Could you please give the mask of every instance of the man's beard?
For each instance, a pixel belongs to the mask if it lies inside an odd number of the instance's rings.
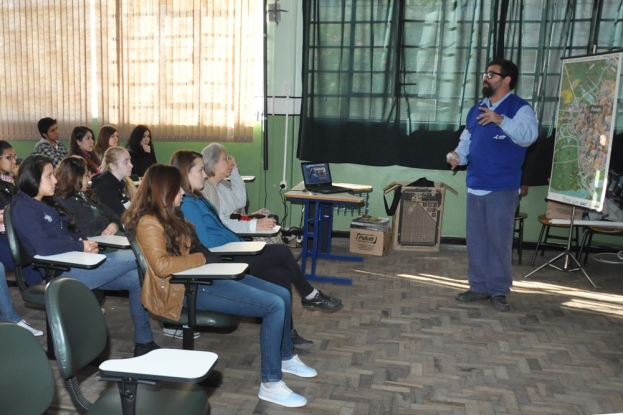
[[[483,96],[488,98],[489,97],[493,96],[495,92],[491,86],[491,85],[487,83],[483,85],[482,92]]]

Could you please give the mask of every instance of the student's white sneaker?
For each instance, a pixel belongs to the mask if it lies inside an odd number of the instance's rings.
[[[298,376],[308,378],[317,376],[317,371],[314,369],[304,364],[298,357],[298,355],[294,355],[292,358],[286,361],[282,361],[282,372],[287,373],[293,374]]]
[[[183,330],[178,328],[163,328],[163,334],[168,337],[172,337],[176,339],[183,339]],[[200,333],[198,332],[194,332],[194,339],[196,339],[200,337]]]
[[[28,324],[23,318],[20,322],[16,323],[17,325],[22,327],[26,329],[31,332],[34,336],[43,336],[44,333],[41,331],[37,330],[30,326],[29,322]]]
[[[260,399],[281,405],[287,407],[301,407],[306,405],[307,401],[305,397],[295,393],[287,387],[283,381],[276,382],[262,383],[258,395]]]

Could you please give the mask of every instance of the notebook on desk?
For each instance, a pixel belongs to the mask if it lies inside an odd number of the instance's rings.
[[[307,162],[302,162],[301,164],[305,188],[309,191],[324,194],[349,192],[350,189],[343,187],[333,185],[330,172],[329,163],[323,162],[315,162],[311,163]]]

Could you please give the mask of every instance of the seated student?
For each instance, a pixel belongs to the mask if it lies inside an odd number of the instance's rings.
[[[120,217],[129,205],[133,196],[136,191],[136,187],[130,177],[132,170],[132,164],[130,160],[130,155],[127,150],[121,147],[110,147],[105,153],[102,162],[101,169],[102,173],[92,179],[92,188],[102,204],[107,206],[113,210]]]
[[[53,197],[57,181],[53,174],[51,161],[47,156],[34,155],[26,158],[20,166],[17,183],[20,190],[13,198],[11,205],[15,229],[24,248],[30,256],[41,255],[50,255],[76,251],[88,253],[98,253],[98,244],[92,241],[85,240],[86,235],[78,230],[68,211]],[[115,252],[106,254],[107,258],[98,268],[89,270],[73,267],[67,275],[80,281],[92,289],[99,288],[110,290],[128,290],[130,311],[134,324],[136,345],[134,351],[135,357],[144,354],[159,347],[153,340],[147,311],[143,307],[140,300],[141,289],[136,262],[133,257],[121,255]]]
[[[84,158],[94,171],[98,174],[100,173],[100,160],[94,150],[94,136],[93,132],[90,128],[83,126],[79,126],[74,128],[71,134],[69,151],[68,156],[79,156]]]
[[[4,217],[3,215],[4,209],[10,202],[13,196],[17,193],[17,189],[15,185],[15,174],[17,170],[17,166],[16,162],[17,156],[11,144],[4,140],[0,140],[0,229],[4,230]],[[14,270],[13,262],[6,234],[0,234],[0,260],[8,270]]]
[[[175,320],[179,319],[182,307],[185,302],[184,287],[179,284],[170,284],[171,274],[200,266],[206,263],[217,263],[221,261],[220,257],[211,253],[199,243],[192,224],[185,220],[179,209],[183,194],[181,173],[175,167],[156,164],[147,170],[131,206],[123,216],[127,232],[135,233],[137,241],[141,247],[148,265],[144,283],[142,300],[151,313]],[[318,373],[312,368],[307,366],[294,354],[290,330],[290,296],[286,289],[246,274],[241,280],[215,280],[212,285],[201,285],[197,293],[197,308],[247,316],[263,318],[260,333],[262,383],[258,398],[289,407],[299,407],[306,404],[306,399],[290,390],[282,380],[282,371],[304,377],[315,377]]]
[[[68,152],[66,147],[59,141],[59,134],[56,120],[48,117],[38,120],[38,130],[42,137],[42,139],[35,145],[33,154],[40,154],[49,157],[52,161],[54,168],[66,157]]]
[[[55,196],[72,215],[78,227],[86,236],[107,235],[114,235],[122,228],[121,219],[112,209],[99,203],[92,190],[88,188],[89,174],[86,159],[79,157],[68,157],[61,162],[54,172],[57,182]],[[133,255],[131,251],[126,250],[129,255]]]
[[[19,315],[15,309],[7,283],[4,265],[0,261],[0,321],[7,321],[15,323],[31,332],[35,336],[43,336],[43,332],[35,329]]]
[[[118,131],[114,126],[106,125],[101,127],[95,144],[94,150],[99,159],[103,159],[105,152],[108,148],[118,146],[119,142],[119,136]]]
[[[208,178],[202,191],[203,195],[217,207],[221,220],[228,228],[237,233],[244,232],[252,232],[258,230],[271,230],[276,224],[275,219],[268,217],[243,221],[231,218],[232,214],[244,209],[247,203],[247,195],[244,182],[239,172],[237,164],[233,156],[227,154],[225,147],[218,143],[212,143],[202,150],[203,159],[206,173]],[[269,212],[265,208],[253,214],[268,216]],[[226,185],[223,180],[229,176],[230,182]]]
[[[195,151],[179,150],[174,153],[171,159],[171,164],[179,169],[183,176],[182,185],[185,192],[181,209],[186,219],[194,225],[200,242],[209,249],[230,242],[237,242],[242,240],[221,223],[213,205],[199,193],[203,187],[207,176],[204,171],[203,157]],[[293,255],[287,245],[267,245],[260,255],[234,257],[235,261],[249,264],[249,272],[257,277],[281,286],[289,290],[293,284],[301,296],[302,306],[316,308],[326,311],[335,311],[343,304],[340,299],[328,296],[313,287],[305,278]],[[293,331],[296,340],[303,343],[304,348],[311,348],[313,343],[300,337]]]
[[[132,174],[142,177],[149,166],[157,163],[151,133],[148,127],[139,124],[132,132],[126,146],[131,156],[131,161],[133,166],[132,170]]]

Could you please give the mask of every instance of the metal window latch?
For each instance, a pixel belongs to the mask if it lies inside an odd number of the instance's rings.
[[[269,22],[276,22],[277,26],[281,19],[281,12],[289,12],[286,10],[281,9],[279,4],[277,0],[276,2],[272,4],[268,4],[268,10]]]

